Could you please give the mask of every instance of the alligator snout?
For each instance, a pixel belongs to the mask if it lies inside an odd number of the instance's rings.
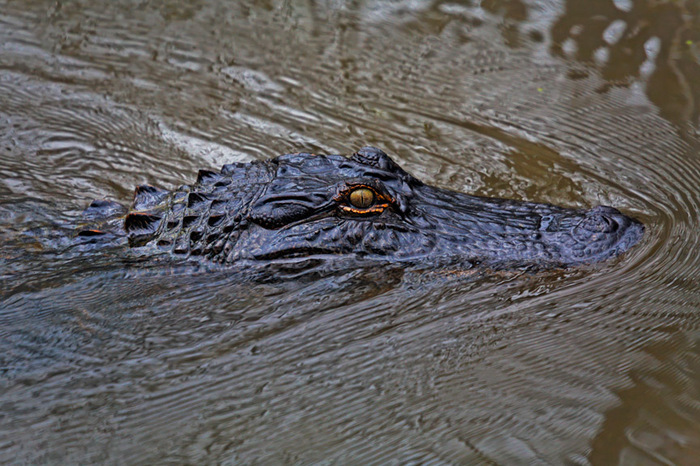
[[[626,223],[628,219],[616,209],[606,206],[597,206],[591,210],[589,214],[584,217],[579,223],[577,227],[592,233],[612,233],[618,230],[622,224]]]
[[[580,243],[586,245],[583,251],[592,261],[604,260],[625,251],[635,244],[642,238],[644,231],[644,225],[640,222],[623,214],[615,208],[607,206],[596,206],[585,214],[573,230],[573,236]]]

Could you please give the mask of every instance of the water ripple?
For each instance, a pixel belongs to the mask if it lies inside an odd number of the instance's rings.
[[[605,38],[575,6],[585,4],[595,13],[606,2],[481,2],[483,6],[371,2],[336,6],[206,0],[149,4],[118,1],[101,4],[0,0],[0,278],[0,410],[0,458],[29,462],[287,462],[322,462],[551,463],[682,462],[697,452],[698,357],[700,164],[693,82],[692,37],[676,40],[676,58],[665,55],[667,35],[690,34],[698,15],[689,10],[679,30],[661,30],[657,52],[645,58],[645,71],[619,79],[614,60],[599,64],[565,52],[560,35],[582,46]],[[642,243],[619,259],[587,268],[542,274],[464,276],[442,271],[361,268],[328,276],[261,283],[245,271],[178,270],[109,251],[85,255],[69,250],[64,230],[91,199],[105,197],[129,203],[134,184],[151,183],[168,188],[193,181],[198,169],[301,150],[348,153],[367,143],[383,147],[414,175],[438,186],[486,195],[583,207],[610,204],[642,220],[647,228]],[[664,28],[644,7],[659,2],[637,2],[632,6],[656,28]],[[626,30],[607,45],[610,58],[629,40]],[[687,82],[683,100],[658,82]],[[682,64],[672,79],[657,81],[675,64]],[[669,14],[690,6],[674,1]],[[58,242],[58,253],[43,245]]]

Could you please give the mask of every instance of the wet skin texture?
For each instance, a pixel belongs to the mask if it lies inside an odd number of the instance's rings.
[[[287,154],[266,161],[224,166],[220,172],[200,171],[196,183],[170,192],[147,186],[137,187],[134,202],[128,211],[113,202],[94,201],[85,213],[97,225],[78,232],[80,239],[94,241],[106,236],[126,238],[130,247],[149,247],[187,257],[197,257],[223,264],[232,264],[242,260],[267,261],[316,256],[333,257],[350,255],[361,258],[422,264],[452,264],[466,267],[483,266],[497,269],[518,268],[559,268],[603,261],[626,251],[640,240],[645,229],[642,224],[611,207],[599,206],[592,209],[569,209],[552,205],[473,196],[426,185],[403,170],[378,148],[366,147],[348,158],[338,155]]]

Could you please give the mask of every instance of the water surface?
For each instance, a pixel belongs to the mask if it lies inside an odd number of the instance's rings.
[[[692,464],[700,454],[700,269],[698,219],[700,208],[700,8],[695,1],[606,1],[358,2],[86,1],[0,0],[0,461],[23,463],[309,463]],[[646,223],[647,232],[641,244],[619,259],[584,269],[540,274],[453,276],[439,271],[359,268],[325,276],[255,280],[244,272],[184,270],[110,253],[81,254],[72,251],[63,231],[93,198],[130,202],[135,184],[151,183],[168,189],[194,181],[198,169],[299,151],[349,154],[366,144],[381,147],[411,173],[431,184],[471,193],[579,207],[610,204]]]

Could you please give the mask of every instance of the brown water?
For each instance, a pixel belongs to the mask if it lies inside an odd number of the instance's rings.
[[[696,464],[700,453],[700,190],[700,3],[688,1],[624,1],[338,2],[110,1],[0,0],[0,462],[85,464],[226,463]],[[40,241],[17,244],[17,236],[58,237],[53,226],[72,221],[91,199],[105,197],[128,203],[134,185],[146,182],[169,188],[192,181],[198,169],[303,150],[347,154],[366,144],[382,147],[411,172],[431,184],[479,194],[583,207],[610,204],[644,221],[648,229],[642,244],[620,259],[588,269],[539,275],[456,277],[391,270],[352,270],[319,279],[258,283],[227,272],[187,273],[141,265],[113,256],[41,255]]]

